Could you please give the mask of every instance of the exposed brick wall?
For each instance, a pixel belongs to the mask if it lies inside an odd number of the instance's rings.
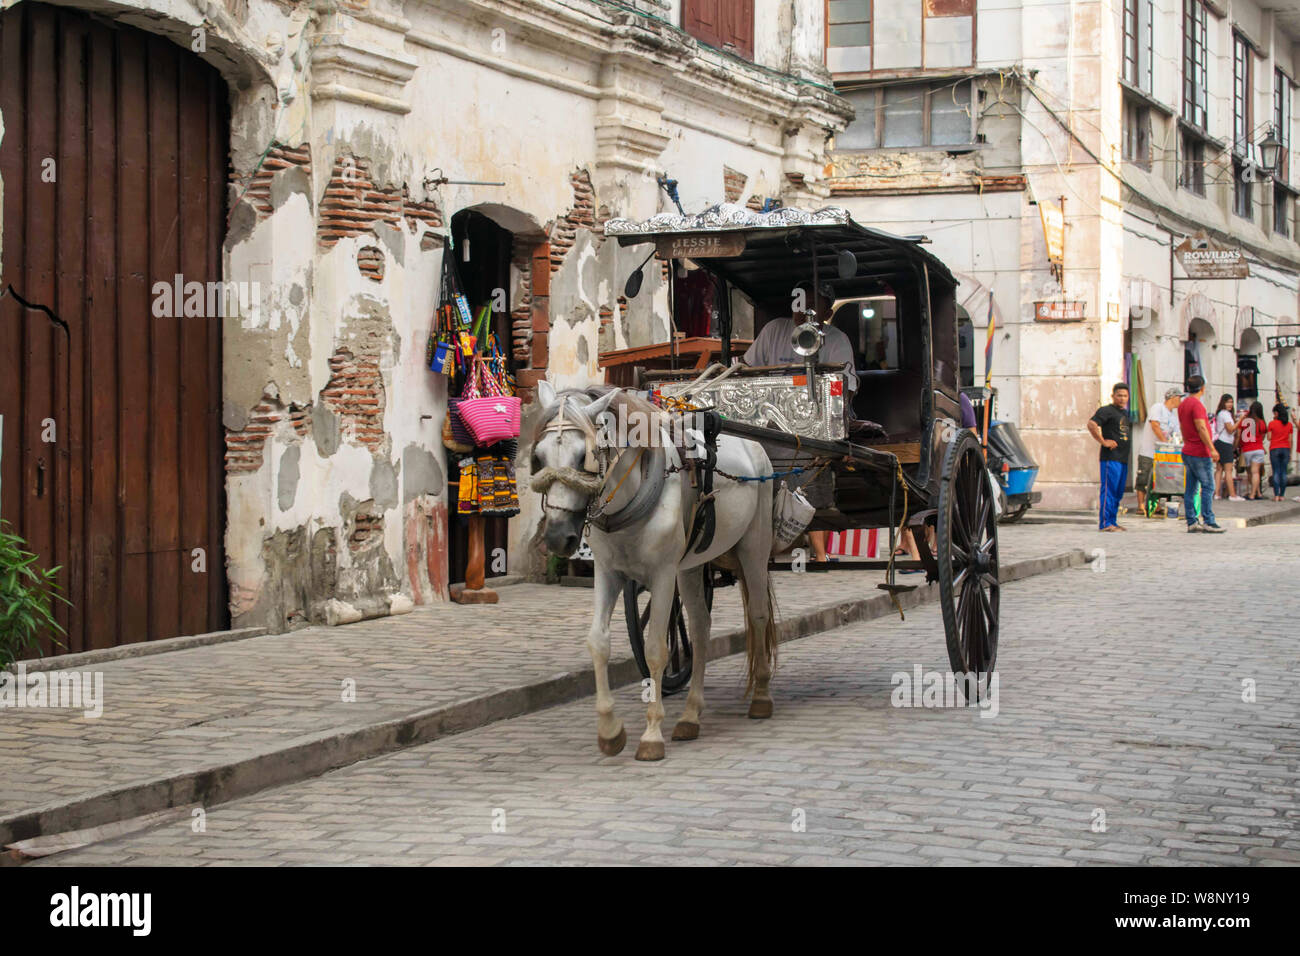
[[[382,250],[375,246],[366,246],[358,250],[357,259],[358,268],[365,277],[376,282],[382,281],[384,274],[384,258]]]
[[[351,552],[356,553],[378,545],[382,543],[384,532],[384,522],[382,514],[359,512],[353,518],[351,531],[348,538],[348,545]]]
[[[272,178],[279,170],[293,166],[300,166],[311,176],[311,161],[310,146],[305,144],[295,148],[277,145],[272,148],[251,178],[238,176],[232,169],[229,180],[236,188],[236,195],[240,195],[255,208],[259,221],[270,216],[273,211],[270,199],[270,186]]]
[[[516,235],[512,247],[512,267],[520,273],[519,294],[513,298],[511,316],[511,344],[514,361],[525,366],[529,363],[532,333],[531,327],[533,252],[537,244],[531,241],[522,241]]]
[[[723,170],[724,197],[726,202],[733,203],[740,199],[747,181],[747,176],[740,172],[724,165]]]
[[[550,244],[550,271],[555,272],[562,266],[564,259],[574,244],[579,229],[586,229],[593,232],[598,241],[603,241],[603,231],[597,231],[612,216],[606,207],[598,207],[589,174],[586,170],[579,170],[571,175],[571,183],[574,193],[574,204],[568,213],[554,222],[549,232]]]
[[[761,212],[765,200],[763,196],[753,195],[745,202],[746,208],[756,212]]]
[[[247,425],[241,430],[226,429],[225,465],[227,473],[232,475],[254,473],[262,467],[265,442],[281,421],[287,420],[300,439],[308,434],[311,426],[310,407],[291,404],[286,408],[275,396],[263,395],[262,399],[251,411]]]
[[[418,203],[411,202],[405,187],[377,187],[371,179],[369,161],[348,156],[338,156],[320,208],[317,226],[318,243],[323,248],[330,248],[342,238],[370,233],[375,223],[383,222],[395,225],[403,223],[413,227],[417,221],[426,223],[430,228],[441,229],[443,225],[442,215],[436,204],[428,200]],[[425,249],[433,246],[421,243]]]
[[[335,352],[330,358],[331,377],[319,397],[329,410],[339,416],[341,439],[363,445],[374,454],[381,454],[385,437],[383,420],[384,400],[383,383],[377,356],[356,356],[344,347]]]

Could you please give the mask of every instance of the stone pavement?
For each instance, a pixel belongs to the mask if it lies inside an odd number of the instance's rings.
[[[591,668],[585,640],[590,614],[591,590],[520,584],[501,589],[501,604],[468,606],[452,604],[418,608],[411,614],[332,628],[321,627],[81,667],[78,672],[103,674],[104,714],[89,720],[78,710],[0,708],[0,837],[18,838],[96,824],[212,796],[218,784],[240,794],[348,762],[348,754],[316,769],[306,765],[308,748],[339,748],[338,736],[378,728],[373,737],[351,742],[350,760],[411,741],[412,727],[386,725],[417,712],[478,701],[478,709],[446,718],[420,741],[590,692],[562,680],[550,698],[535,691],[538,683]],[[782,618],[881,594],[874,587],[881,576],[859,571],[773,577]],[[1003,562],[1063,551],[1051,535],[1014,530],[1005,537]],[[716,594],[714,634],[741,625],[739,589],[729,588]],[[620,608],[612,624],[614,665],[627,681],[634,676]],[[77,808],[87,800],[104,810],[96,815]],[[267,777],[266,758],[271,753],[279,776]],[[344,701],[345,686],[355,687],[355,701]],[[493,694],[510,695],[505,712]],[[16,821],[6,834],[4,817]],[[136,791],[151,786],[146,800]]]
[[[549,863],[715,864],[719,863],[1300,864],[1296,781],[1300,768],[1296,575],[1300,562],[1300,525],[1278,524],[1217,536],[1190,536],[1173,522],[1137,520],[1127,534],[1102,535],[1076,526],[1028,526],[1006,535],[1018,551],[1079,545],[1099,550],[1092,567],[1037,577],[1003,589],[998,716],[984,719],[977,710],[891,707],[894,674],[947,669],[937,605],[805,638],[784,647],[774,686],[777,712],[768,723],[746,720],[739,658],[713,664],[701,737],[692,743],[669,743],[667,761],[644,765],[630,757],[645,718],[634,686],[616,695],[631,741],[623,755],[605,759],[595,749],[593,703],[583,700],[392,754],[207,810],[205,832],[196,833],[188,819],[44,860],[42,864]],[[683,705],[674,697],[667,704],[670,725]],[[1246,680],[1254,681],[1254,701],[1242,701]]]

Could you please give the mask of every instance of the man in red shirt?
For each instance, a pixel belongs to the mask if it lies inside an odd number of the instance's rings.
[[[1212,465],[1220,458],[1210,435],[1208,414],[1202,401],[1206,382],[1201,375],[1192,375],[1187,382],[1188,394],[1179,405],[1178,412],[1181,433],[1184,437],[1182,456],[1186,473],[1184,508],[1188,532],[1222,533],[1223,529],[1216,522],[1212,508],[1214,482]],[[1199,485],[1201,516],[1195,514],[1195,499]]]

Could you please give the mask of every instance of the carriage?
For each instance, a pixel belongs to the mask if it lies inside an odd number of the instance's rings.
[[[859,224],[841,207],[810,211],[784,207],[765,213],[725,204],[696,215],[662,214],[641,222],[612,218],[604,232],[623,246],[654,246],[643,266],[656,254],[673,269],[702,270],[713,286],[711,309],[723,356],[731,356],[734,327],[751,321],[756,334],[764,323],[791,314],[791,290],[804,279],[833,294],[833,314],[812,317],[797,328],[795,349],[803,364],[755,369],[717,366],[712,377],[696,368],[638,372],[634,385],[687,407],[712,407],[723,413],[722,432],[757,441],[766,449],[777,474],[817,473],[815,484],[806,486],[815,509],[809,531],[889,527],[890,558],[805,564],[806,571],[859,569],[886,572],[879,587],[895,595],[916,588],[895,578],[902,571],[924,571],[927,583],[938,581],[949,661],[956,674],[989,674],[994,668],[997,650],[1000,587],[996,496],[978,435],[960,426],[956,280],[944,264],[924,248],[924,237],[898,237]],[[670,657],[662,682],[666,694],[689,680],[692,649],[676,599],[668,634]],[[844,332],[853,347],[857,391],[850,391],[843,369],[818,361],[827,322]],[[642,587],[629,581],[624,594],[625,616],[634,654],[646,674],[642,635],[649,613]],[[895,559],[896,534],[904,526],[911,529],[920,560]],[[731,581],[724,573],[705,567],[706,589]],[[641,286],[641,269],[629,276],[624,295],[634,298]],[[684,302],[671,301],[676,329]],[[773,561],[773,569],[790,569],[789,562]]]

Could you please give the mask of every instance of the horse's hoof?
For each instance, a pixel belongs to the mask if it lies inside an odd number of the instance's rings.
[[[748,710],[748,717],[752,719],[766,719],[771,717],[773,712],[773,702],[769,699],[753,699]]]
[[[642,761],[656,761],[664,759],[665,755],[665,746],[663,741],[643,741],[640,742],[635,755],[635,759]]]
[[[699,724],[693,722],[679,721],[672,732],[672,740],[677,741],[685,741],[698,739],[699,733]]]
[[[598,744],[602,753],[608,756],[615,756],[622,752],[626,744],[627,739],[626,728],[620,730],[619,734],[614,739],[608,739],[598,736]]]

